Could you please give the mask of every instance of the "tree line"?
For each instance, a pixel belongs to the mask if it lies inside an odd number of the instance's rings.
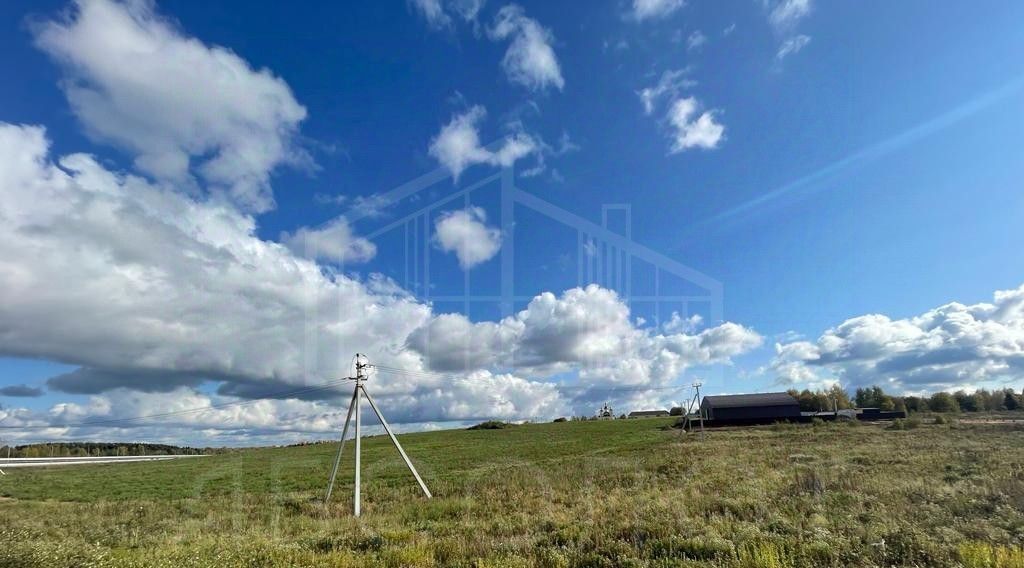
[[[64,443],[42,443],[12,446],[5,445],[0,447],[0,458],[77,457],[138,456],[157,455],[189,455],[222,453],[229,450],[221,448],[207,448],[183,447],[163,444],[141,443],[82,442],[68,442]]]
[[[937,392],[927,396],[906,395],[902,396],[888,394],[879,386],[857,388],[852,398],[840,385],[835,385],[830,388],[816,391],[791,389],[787,392],[799,402],[801,411],[831,411],[836,408],[840,409],[861,408],[878,408],[884,411],[925,412],[953,413],[964,412],[1011,411],[1024,410],[1024,393],[1018,394],[1011,388],[994,390],[978,389],[971,393],[961,390],[951,393],[944,391]]]

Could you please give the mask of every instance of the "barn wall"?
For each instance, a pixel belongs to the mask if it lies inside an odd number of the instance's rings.
[[[715,420],[732,420],[737,419],[742,420],[776,418],[796,418],[800,416],[800,410],[798,405],[790,405],[788,406],[753,406],[718,408],[712,408],[708,409],[708,418]]]

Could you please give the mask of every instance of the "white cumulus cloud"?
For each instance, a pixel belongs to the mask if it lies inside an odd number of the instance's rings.
[[[526,16],[523,8],[515,4],[510,4],[501,8],[494,20],[493,26],[487,31],[490,38],[497,41],[511,38],[511,42],[502,60],[502,66],[509,80],[538,92],[552,86],[560,91],[565,86],[559,63],[552,45],[554,40],[553,34],[536,20]]]
[[[306,117],[306,109],[296,101],[286,83],[266,69],[256,70],[227,48],[207,45],[180,32],[175,26],[155,13],[150,2],[115,3],[109,0],[80,0],[65,20],[41,23],[33,27],[36,45],[60,63],[66,74],[62,85],[73,112],[93,138],[117,145],[133,155],[137,169],[149,175],[181,185],[190,183],[196,174],[210,191],[258,213],[270,209],[274,202],[269,181],[274,168],[285,163],[309,163],[309,157],[293,143],[299,123]]]
[[[968,304],[950,303],[910,318],[894,319],[882,314],[872,314],[852,318],[825,332],[815,342],[799,341],[778,345],[772,366],[781,381],[797,382],[825,376],[837,377],[847,388],[877,384],[899,391],[924,391],[974,386],[981,383],[1019,378],[1024,371],[1024,286],[1013,290],[995,292],[993,303]]]
[[[314,228],[302,227],[295,231],[282,233],[280,240],[297,255],[312,259],[326,260],[341,263],[355,263],[368,261],[376,255],[376,246],[371,242],[354,234],[346,218],[342,216],[334,219],[322,226]]]
[[[535,139],[520,130],[508,135],[501,146],[495,150],[491,150],[481,145],[477,124],[486,116],[486,108],[476,105],[461,114],[454,115],[449,123],[444,126],[436,137],[431,140],[428,153],[451,172],[456,181],[464,170],[473,165],[482,164],[505,167],[510,166],[516,161],[538,151],[541,147]]]
[[[486,212],[480,207],[471,207],[464,210],[446,212],[439,216],[435,223],[435,241],[442,251],[455,253],[461,269],[467,270],[494,257],[501,248],[501,230],[486,225]]]
[[[694,97],[688,97],[674,102],[668,113],[668,119],[673,129],[671,152],[676,153],[694,148],[711,149],[717,148],[723,138],[725,127],[716,121],[716,111],[708,110],[700,113],[700,105]]]
[[[654,386],[670,381],[690,366],[724,362],[761,345],[762,339],[755,331],[729,322],[694,334],[692,328],[662,333],[650,328],[639,328],[631,321],[629,308],[614,291],[591,285],[566,291],[560,297],[548,292],[535,296],[524,310],[497,322],[471,322],[461,314],[440,314],[410,335],[409,346],[423,355],[431,368],[444,371],[512,367],[535,374],[557,373],[576,368],[585,384],[624,384]]]
[[[43,128],[0,123],[0,242],[0,329],[0,351],[5,355],[56,360],[84,367],[57,381],[58,386],[97,391],[118,385],[152,389],[207,380],[298,381],[341,374],[343,353],[359,343],[378,353],[394,353],[404,337],[427,318],[431,310],[375,281],[362,282],[327,272],[279,244],[257,238],[254,218],[220,202],[198,201],[187,193],[171,190],[136,176],[108,170],[89,155],[72,154],[51,162]],[[308,329],[315,343],[302,347]]]

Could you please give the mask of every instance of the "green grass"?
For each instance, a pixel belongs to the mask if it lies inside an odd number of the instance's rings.
[[[1015,424],[923,425],[906,431],[866,425],[781,426],[709,432],[705,440],[665,428],[675,418],[526,425],[507,429],[406,434],[401,440],[436,497],[426,501],[386,438],[372,437],[364,443],[363,518],[351,518],[351,444],[333,502],[325,509],[320,503],[336,445],[257,449],[180,461],[9,471],[0,484],[0,566],[737,566],[980,566],[996,568],[1024,566],[1024,428]]]

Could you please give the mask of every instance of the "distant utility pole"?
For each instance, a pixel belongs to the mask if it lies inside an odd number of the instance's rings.
[[[701,406],[700,389],[702,383],[698,381],[692,384],[696,391],[695,397],[697,402],[698,408],[699,418],[701,433],[701,439],[703,442],[704,436],[704,419],[702,405]]]
[[[341,442],[331,474],[324,501],[325,505],[329,502],[340,464],[345,444],[345,439],[354,412],[355,415],[355,460],[354,483],[354,516],[360,517],[361,493],[361,430],[360,401],[361,395],[365,396],[394,445],[418,483],[427,498],[431,499],[432,495],[393,433],[381,412],[365,388],[364,383],[368,378],[366,371],[373,367],[367,361],[366,355],[356,354],[356,376],[347,379],[355,381],[355,385],[345,424],[343,428]]]

